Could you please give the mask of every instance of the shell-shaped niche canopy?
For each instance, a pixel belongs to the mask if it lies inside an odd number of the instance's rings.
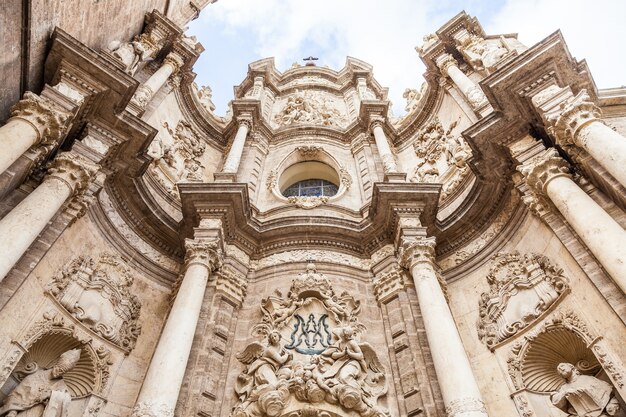
[[[69,389],[72,397],[83,397],[94,392],[96,385],[96,368],[95,361],[91,353],[86,350],[84,345],[69,335],[57,333],[46,334],[31,346],[18,363],[15,369],[15,373],[19,377],[23,377],[34,372],[39,369],[48,369],[53,367],[63,353],[73,349],[80,348],[81,352],[80,358],[77,364],[62,376]]]
[[[527,390],[539,393],[548,393],[556,391],[566,381],[557,373],[557,368],[560,363],[570,363],[576,366],[582,374],[595,374],[600,369],[600,365],[593,353],[579,336],[567,329],[555,329],[539,334],[531,343],[524,357],[522,365],[522,377]]]

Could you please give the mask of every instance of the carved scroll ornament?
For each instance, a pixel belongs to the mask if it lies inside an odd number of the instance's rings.
[[[563,271],[551,264],[547,257],[536,254],[521,255],[517,252],[511,253],[500,253],[492,258],[492,266],[487,277],[490,288],[489,292],[482,293],[479,305],[480,318],[477,325],[479,337],[491,350],[499,343],[514,335],[531,324],[557,301],[569,288],[567,280],[563,275]]]
[[[134,282],[130,271],[119,257],[109,254],[103,254],[96,260],[87,256],[77,257],[64,267],[53,279],[47,288],[51,295],[71,314],[86,326],[106,339],[129,351],[133,349],[137,338],[141,331],[141,327],[138,321],[141,305],[137,297],[130,293],[130,288]]]

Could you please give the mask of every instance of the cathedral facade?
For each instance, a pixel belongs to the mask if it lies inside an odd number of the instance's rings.
[[[209,1],[122,2],[96,2],[83,18],[108,21],[125,29],[83,26],[64,1],[44,13],[34,6],[0,29],[17,52],[3,62],[0,145],[0,417],[503,417],[626,416],[626,88],[598,90],[585,62],[573,59],[559,31],[533,46],[522,45],[513,34],[486,34],[477,19],[461,12],[415,48],[427,68],[422,88],[405,90],[406,115],[394,118],[387,95],[368,63],[349,57],[340,71],[307,63],[279,71],[270,57],[250,64],[224,118],[214,114],[210,88],[196,85],[193,65],[205,48],[182,29]]]

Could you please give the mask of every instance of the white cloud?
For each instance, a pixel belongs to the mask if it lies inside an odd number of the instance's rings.
[[[389,96],[397,113],[403,112],[404,102],[402,94],[405,87],[417,87],[423,80],[424,67],[414,49],[425,35],[432,32],[465,7],[468,13],[475,13],[489,34],[519,32],[520,40],[528,45],[534,44],[558,28],[562,29],[571,51],[579,58],[586,57],[599,87],[610,87],[626,83],[623,69],[626,59],[625,49],[620,43],[626,36],[626,25],[621,24],[626,12],[626,2],[619,1],[597,0],[592,3],[581,0],[510,0],[503,2],[420,0],[392,0],[384,2],[377,0],[221,0],[202,12],[199,24],[195,25],[193,31],[206,46],[211,40],[211,30],[247,33],[249,46],[259,58],[274,56],[279,70],[285,70],[295,61],[311,54],[319,56],[319,64],[338,69],[342,68],[348,55],[361,59],[373,65],[375,78],[384,86],[390,87]],[[241,80],[227,81],[216,79],[210,81],[212,85],[223,82],[237,85]],[[219,109],[232,97],[222,98],[215,96]],[[202,25],[203,31],[194,29]]]

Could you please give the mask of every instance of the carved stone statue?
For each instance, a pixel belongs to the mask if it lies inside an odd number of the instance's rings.
[[[38,369],[26,376],[22,380],[6,399],[0,410],[0,416],[15,417],[66,417],[71,399],[69,390],[63,379],[63,375],[78,363],[81,352],[79,348],[64,352],[50,369]]]
[[[610,384],[593,376],[585,375],[581,375],[579,371],[573,364],[567,363],[560,363],[557,368],[559,375],[565,379],[565,383],[555,392],[551,396],[551,400],[554,405],[572,417],[606,417],[616,415],[619,409],[619,403],[612,393],[612,388]]]
[[[244,351],[237,355],[237,359],[248,366],[244,372],[237,379],[235,390],[242,404],[234,410],[234,416],[258,415],[257,410],[263,415],[278,416],[282,411],[289,393],[285,372],[278,374],[282,367],[292,360],[293,355],[280,346],[281,336],[277,331],[271,331],[268,336],[266,345],[256,342],[249,344]]]
[[[208,86],[203,86],[198,88],[194,83],[197,90],[198,99],[203,106],[209,113],[213,113],[216,107],[212,101],[212,89]]]
[[[479,69],[484,68],[490,71],[496,70],[496,64],[509,52],[501,43],[501,41],[491,42],[475,35],[471,35],[468,40],[464,51],[469,58],[472,65]]]
[[[117,43],[113,43],[109,48],[113,51],[110,53],[124,65],[124,71],[130,75],[134,75],[138,68],[140,63],[149,60],[151,58],[143,43],[139,41],[131,41],[133,42]]]
[[[403,98],[406,100],[406,104],[405,109],[408,113],[412,112],[417,106],[423,95],[426,88],[426,83],[423,83],[418,91],[417,89],[406,88],[403,94]]]

